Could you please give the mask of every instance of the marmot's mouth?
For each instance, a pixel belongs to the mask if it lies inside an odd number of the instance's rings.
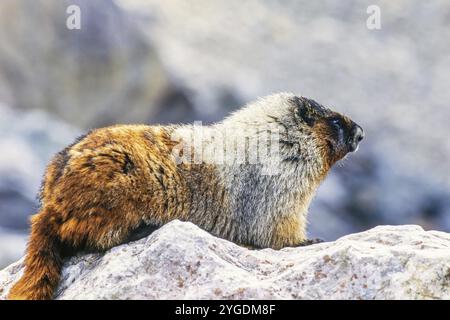
[[[344,146],[337,144],[331,140],[327,139],[326,138],[327,148],[328,146],[329,158],[332,163],[333,163],[343,158],[348,152],[346,146]]]

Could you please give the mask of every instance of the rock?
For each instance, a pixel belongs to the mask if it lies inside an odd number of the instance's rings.
[[[4,268],[13,261],[19,259],[24,254],[26,242],[27,235],[24,233],[17,232],[13,230],[5,229],[0,227],[0,268]]]
[[[213,236],[190,223],[173,221],[158,230],[146,238],[116,247],[103,254],[80,255],[66,261],[57,295],[57,299],[450,299],[450,234],[436,231],[424,231],[421,227],[412,225],[394,226],[380,226],[364,232],[346,236],[332,242],[297,248],[287,248],[277,251],[271,249],[249,250]],[[0,272],[0,299],[4,299],[9,289],[22,273],[22,261],[18,261]]]
[[[4,267],[22,256],[25,245],[26,233],[29,226],[29,216],[38,211],[38,202],[36,198],[41,182],[45,167],[51,156],[73,141],[75,137],[81,134],[80,130],[41,110],[26,112],[13,109],[0,102],[0,148],[2,152],[0,159],[0,267]]]
[[[18,231],[25,231],[28,227],[28,217],[36,212],[38,205],[36,198],[41,182],[45,167],[51,156],[73,141],[75,137],[81,134],[80,130],[43,111],[21,112],[0,103],[0,149],[5,150],[0,158],[0,226]],[[2,233],[0,228],[0,237]]]
[[[145,37],[136,25],[136,17],[120,9],[113,1],[105,0],[92,1],[88,0],[2,0],[0,4],[0,100],[13,107],[25,110],[41,109],[57,115],[67,122],[83,128],[128,122],[157,122],[160,115],[173,121],[179,121],[191,111],[189,102],[165,69],[149,38]],[[70,15],[65,12],[70,5],[79,5],[80,11],[81,29],[69,30],[66,26],[66,21]],[[178,101],[177,110],[173,111],[167,102]],[[165,116],[166,111],[171,113]]]

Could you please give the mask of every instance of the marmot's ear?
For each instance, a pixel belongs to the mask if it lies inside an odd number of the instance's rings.
[[[314,118],[314,113],[311,109],[309,104],[304,102],[306,101],[300,97],[296,97],[293,99],[296,107],[296,111],[298,115],[301,119],[303,121],[309,126],[313,126],[315,121]]]

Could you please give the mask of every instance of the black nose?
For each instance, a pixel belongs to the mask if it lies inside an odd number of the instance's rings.
[[[356,151],[358,148],[359,143],[363,140],[364,136],[364,132],[362,128],[359,125],[355,124],[352,128],[349,139],[349,151],[352,152]]]

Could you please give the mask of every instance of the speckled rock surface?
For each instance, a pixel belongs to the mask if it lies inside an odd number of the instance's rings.
[[[225,240],[214,237],[190,223],[173,221],[146,238],[114,248],[104,254],[91,254],[74,257],[65,263],[62,279],[57,295],[57,299],[450,299],[450,234],[436,231],[424,231],[420,226],[380,226],[362,233],[352,234],[334,241],[306,247],[284,249],[279,251],[269,249],[259,250],[248,250]],[[0,272],[0,299],[4,299],[13,282],[21,275],[22,263],[18,261]]]

